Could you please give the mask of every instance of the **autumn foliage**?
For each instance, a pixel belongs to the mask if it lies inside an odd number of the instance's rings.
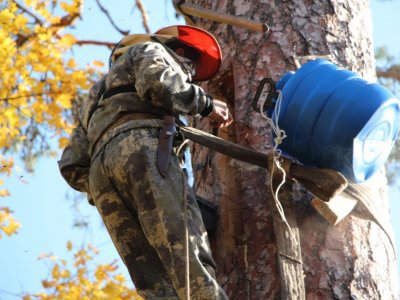
[[[50,0],[8,0],[0,2],[0,151],[0,238],[15,234],[21,226],[13,217],[11,209],[1,204],[1,198],[11,195],[6,188],[7,178],[13,174],[15,168],[13,158],[17,153],[25,163],[28,170],[32,161],[38,156],[51,153],[54,148],[65,146],[73,125],[73,111],[78,105],[78,96],[86,94],[94,79],[98,78],[103,63],[94,60],[91,64],[81,67],[74,58],[72,48],[83,44],[68,30],[81,15],[83,0],[68,0],[64,1]],[[116,262],[96,266],[93,260],[98,252],[94,247],[89,246],[78,249],[73,253],[72,243],[68,242],[67,248],[73,257],[71,264],[52,255],[45,255],[41,258],[51,263],[51,276],[41,282],[45,292],[24,295],[24,299],[141,299],[134,290],[127,288],[124,277],[118,274]]]
[[[10,208],[0,205],[0,240],[4,234],[10,236],[15,233],[21,226],[12,216],[12,212]],[[13,164],[13,160],[11,159],[6,160],[0,156],[0,163],[2,167],[0,169],[0,175],[5,176],[10,176]],[[9,193],[7,189],[1,187],[4,183],[4,180],[0,178],[0,199],[3,197],[9,196]],[[0,126],[0,131],[2,128]]]
[[[67,247],[72,257],[69,263],[65,260],[50,254],[43,254],[40,259],[50,262],[49,267],[50,268],[49,277],[42,281],[42,285],[46,291],[35,294],[28,294],[23,296],[23,300],[31,300],[35,299],[40,300],[73,300],[77,299],[88,300],[96,299],[98,300],[119,299],[121,300],[142,299],[135,291],[126,287],[124,276],[117,273],[118,267],[115,262],[108,264],[94,265],[93,260],[98,253],[97,249],[90,245],[83,247],[74,249],[72,244],[69,240]]]
[[[71,108],[78,93],[82,93],[90,87],[90,77],[95,74],[95,70],[89,66],[83,69],[79,67],[73,57],[68,57],[68,51],[74,46],[76,39],[73,35],[66,32],[66,28],[72,24],[79,16],[82,4],[82,0],[74,0],[69,3],[65,2],[38,0],[26,0],[24,1],[9,1],[4,4],[0,12],[0,74],[0,112],[0,148],[3,154],[0,158],[1,162],[1,174],[9,176],[12,171],[14,161],[3,153],[11,155],[18,150],[24,160],[28,163],[39,154],[43,153],[51,149],[50,141],[55,139],[60,147],[64,146],[72,125]],[[0,207],[0,230],[10,236],[18,228],[13,221],[8,208]],[[0,192],[0,196],[8,196],[8,191],[3,188]],[[2,178],[0,185],[5,184]]]

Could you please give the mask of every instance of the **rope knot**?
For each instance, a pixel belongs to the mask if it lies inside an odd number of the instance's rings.
[[[264,107],[266,99],[261,103],[260,109],[262,117],[267,120],[272,129],[274,134],[275,134],[274,142],[275,144],[274,149],[276,150],[278,147],[287,136],[284,130],[282,130],[279,126],[278,122],[281,108],[282,98],[282,92],[281,90],[277,90],[275,91],[279,94],[276,100],[275,106],[272,117],[270,119],[264,112]]]
[[[278,122],[281,108],[282,98],[282,90],[275,90],[278,94],[276,101],[274,110],[271,119],[264,113],[264,107],[266,99],[261,103],[260,110],[262,117],[267,120],[272,129],[275,136],[274,141],[275,145],[274,148],[274,152],[272,156],[273,160],[271,171],[270,187],[274,198],[276,207],[281,219],[286,225],[289,231],[297,245],[299,244],[285,216],[284,211],[279,199],[279,192],[282,186],[285,184],[287,171],[280,165],[279,159],[281,154],[278,147],[287,136],[284,130],[280,129]],[[274,191],[273,184],[275,173],[276,172],[275,168],[278,169],[278,174],[281,173],[282,175],[281,182]]]
[[[275,136],[274,140],[274,144],[275,144],[274,148],[277,149],[280,144],[282,144],[283,141],[287,136],[284,130],[281,130],[278,126],[277,129],[276,133],[277,132],[276,138]]]

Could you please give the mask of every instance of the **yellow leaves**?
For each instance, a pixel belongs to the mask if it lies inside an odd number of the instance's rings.
[[[0,189],[0,197],[6,197],[10,195],[9,191],[5,189]]]
[[[16,221],[13,217],[12,215],[12,211],[7,207],[0,207],[0,240],[2,237],[2,233],[7,234],[5,235],[10,236],[17,233],[18,229],[21,227],[21,224]],[[3,197],[8,196],[11,194],[5,189],[1,189],[0,192],[0,197]],[[0,184],[1,185],[2,185],[4,181],[2,180]]]
[[[57,282],[57,280],[70,278],[71,274],[70,271],[66,269],[61,269],[60,266],[61,265],[55,264],[52,269],[51,274],[53,278],[53,280],[51,281],[47,281],[47,284],[49,288],[51,283],[53,287],[56,284],[52,284]],[[63,262],[62,265],[63,266],[64,266]]]
[[[0,189],[0,197],[6,197],[10,195],[9,191],[6,189]],[[6,162],[4,162],[5,164],[0,169],[0,170],[2,173],[7,172],[11,172],[8,167],[7,168]],[[1,187],[4,183],[4,180],[2,179],[0,179],[0,185]],[[6,211],[4,207],[3,209],[3,213],[8,213],[9,215],[10,211],[8,210]],[[0,207],[0,211],[1,213],[1,209]],[[1,221],[0,223],[1,225]]]
[[[104,67],[104,63],[100,61],[96,60],[94,60],[93,63],[94,66],[99,67]]]
[[[2,233],[7,234],[5,235],[10,236],[17,233],[18,229],[22,226],[12,217],[12,211],[7,207],[0,207],[0,240],[2,237]],[[10,175],[13,165],[13,161],[11,158],[10,160],[3,158],[0,154],[0,173],[4,173],[8,176]],[[9,191],[6,189],[0,189],[0,197],[6,197],[10,195]],[[0,178],[0,186],[4,184],[4,180]]]
[[[6,70],[5,67],[7,67],[7,68],[12,65],[11,64],[12,60],[16,53],[16,49],[14,40],[9,36],[7,34],[0,26],[0,58],[2,62],[2,66],[0,66],[0,70],[2,69]],[[4,80],[5,79],[1,80],[0,81],[0,82]]]
[[[113,295],[117,294],[119,289],[118,290],[118,286],[112,283],[107,283],[103,290],[105,294],[112,295]]]
[[[27,5],[29,7],[34,7],[34,5],[36,1],[37,0],[25,0],[25,5]]]
[[[76,0],[71,4],[69,4],[65,2],[61,2],[60,7],[69,14],[71,15],[76,14],[78,14],[80,11],[81,1],[76,1]]]
[[[49,23],[53,25],[56,24],[60,23],[61,19],[61,17],[59,16],[50,16],[48,19]]]
[[[72,263],[67,264],[66,260],[58,259],[51,261],[49,278],[42,280],[42,285],[45,290],[33,295],[24,295],[25,299],[35,299],[44,300],[48,299],[57,300],[68,300],[85,299],[89,300],[93,299],[102,300],[114,299],[127,300],[142,299],[135,291],[126,286],[125,280],[123,276],[116,273],[118,269],[115,262],[108,264],[103,264],[99,265],[94,268],[95,260],[94,255],[96,250],[93,246],[89,245],[85,248],[81,248],[72,253],[73,245],[71,241],[67,241],[67,246],[68,252],[73,255]],[[40,259],[53,257],[55,256],[49,254],[47,255],[42,255]],[[83,260],[83,263],[79,262],[76,268],[76,262]]]
[[[60,115],[62,111],[62,108],[58,105],[56,104],[58,103],[49,103],[47,106],[46,112],[50,114],[52,116]]]
[[[29,9],[29,14],[17,7],[14,1],[7,1],[0,13],[0,100],[0,133],[0,149],[14,150],[28,141],[34,145],[42,143],[38,135],[33,135],[33,132],[45,132],[52,136],[60,137],[59,144],[62,148],[66,142],[65,136],[71,131],[72,121],[71,115],[72,101],[80,93],[86,93],[92,84],[89,79],[93,74],[93,67],[87,69],[79,66],[72,57],[65,58],[68,52],[76,43],[76,37],[69,33],[62,32],[80,13],[83,1],[79,0],[51,1],[43,0],[37,1],[25,0],[20,3]],[[101,62],[95,61],[93,65],[98,67],[103,66]],[[31,131],[29,135],[29,128],[36,128],[39,130]],[[41,21],[37,21],[32,15],[38,16]]]
[[[101,281],[105,279],[107,279],[107,274],[104,269],[100,267],[102,266],[98,266],[95,272],[95,278],[100,281]]]
[[[69,139],[65,137],[60,137],[58,140],[58,144],[59,148],[63,149],[64,148],[68,145],[69,141]]]
[[[10,209],[9,209],[5,207],[0,207],[0,240],[2,237],[2,232],[8,236],[10,236],[17,233],[17,230],[22,226],[12,217]]]
[[[116,275],[115,278],[118,282],[122,282],[121,283],[125,281],[125,277],[123,275],[119,274],[120,275]]]
[[[1,23],[3,27],[4,26],[12,22],[14,18],[14,16],[12,12],[8,9],[3,9],[5,10],[0,11],[0,25]]]
[[[87,76],[81,69],[80,71],[76,71],[71,74],[72,79],[75,84],[82,87],[83,88],[89,88]]]
[[[46,126],[48,121],[57,133],[62,133],[70,124],[58,121],[63,118],[64,109],[71,109],[71,101],[76,95],[79,89],[83,91],[89,87],[88,76],[85,70],[80,70],[74,59],[64,60],[63,56],[76,42],[76,38],[70,34],[60,34],[62,26],[54,27],[52,22],[35,22],[31,15],[26,14],[9,1],[8,6],[0,12],[0,19],[3,23],[0,27],[0,66],[0,98],[13,99],[10,106],[19,108],[14,110],[7,108],[8,112],[20,117],[27,119],[34,115],[34,122]],[[52,10],[49,1],[26,1],[25,5],[29,6],[33,14],[40,15],[53,22],[60,22],[61,16],[52,15],[48,18],[46,17]],[[64,2],[63,7],[70,13],[79,13],[82,2],[75,0],[70,3]],[[7,126],[9,130],[16,129],[15,133],[26,125],[26,122],[8,122]],[[6,137],[18,144],[18,135]],[[6,109],[4,101],[0,102],[0,112]],[[0,140],[4,142],[5,138],[0,135]],[[40,105],[33,105],[37,100]]]
[[[42,286],[45,288],[51,288],[56,286],[56,281],[52,280],[53,281],[42,280]]]
[[[56,256],[51,254],[43,253],[40,256],[39,254],[38,260],[42,260],[46,259],[52,261],[57,261],[60,259]]]
[[[50,33],[48,32],[44,32],[46,33],[41,33],[37,34],[37,36],[39,39],[39,40],[43,42],[43,41],[47,41],[51,40],[52,37]]]
[[[76,43],[76,38],[71,34],[66,34],[60,39],[59,43],[63,46],[70,48],[72,45]]]
[[[8,159],[0,155],[0,173],[4,173],[8,176],[10,176],[12,171],[12,169],[14,166],[14,161],[12,158]]]
[[[13,219],[14,218],[9,217],[7,221],[8,221],[8,224],[1,227],[1,229],[6,235],[10,236],[13,234],[17,233],[17,231],[21,226],[22,225]]]
[[[75,267],[84,266],[88,260],[91,260],[92,258],[84,248],[81,248],[79,251],[78,250],[74,256],[75,257],[75,261],[74,265]]]
[[[76,68],[77,66],[77,65],[76,61],[72,58],[67,61],[67,66],[70,68]]]
[[[65,93],[61,94],[55,98],[55,101],[59,104],[64,108],[69,109],[73,106],[71,104],[72,95],[70,94],[63,94]]]
[[[66,279],[72,276],[71,275],[71,274],[69,270],[63,270],[60,275],[62,277],[60,278]]]
[[[117,268],[114,264],[108,264],[106,265],[98,265],[96,268],[95,272],[95,276],[97,280],[102,281],[109,278],[109,273],[114,272],[118,269]]]
[[[99,250],[94,246],[90,244],[88,244],[88,249],[93,252],[93,253],[97,255],[98,253],[99,255]]]
[[[17,7],[15,3],[13,2],[15,1],[11,1],[11,3],[9,3],[9,9],[13,14],[17,11]]]
[[[54,265],[54,266],[51,273],[53,278],[55,279],[59,279],[61,277],[60,268],[58,264]]]
[[[26,33],[30,32],[29,31],[26,27],[26,26],[28,22],[29,21],[27,17],[23,15],[17,15],[14,21],[14,24],[16,27],[21,29],[21,32]]]
[[[0,13],[0,147],[0,151],[6,150],[10,153],[21,150],[25,143],[30,143],[28,148],[36,150],[40,147],[47,148],[43,143],[50,137],[59,138],[59,146],[64,148],[67,142],[66,136],[71,132],[71,116],[72,100],[76,99],[77,93],[86,93],[91,84],[89,79],[93,72],[94,68],[87,69],[80,67],[72,57],[70,50],[76,43],[76,37],[62,31],[79,15],[82,4],[82,0],[65,0],[62,5],[59,1],[37,0],[22,0],[17,3],[27,8],[30,13],[18,8],[15,1],[0,1],[2,3]],[[0,235],[11,235],[17,232],[20,224],[12,218],[12,213],[8,208],[0,207]],[[0,154],[0,174],[9,177],[13,169],[13,161],[3,158]],[[0,179],[0,197],[7,197],[9,193]],[[85,267],[84,263],[89,260],[90,256],[79,256],[79,267]],[[60,269],[60,278],[69,277],[69,272]],[[100,66],[102,62],[96,62],[94,66]]]
[[[71,251],[73,246],[72,242],[70,241],[67,242],[67,247],[68,251]]]

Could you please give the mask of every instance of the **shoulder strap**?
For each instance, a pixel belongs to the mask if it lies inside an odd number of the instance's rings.
[[[121,93],[125,93],[136,92],[136,88],[132,85],[123,85],[121,86],[115,87],[110,89],[106,91],[102,94],[102,100],[109,98],[117,94]]]

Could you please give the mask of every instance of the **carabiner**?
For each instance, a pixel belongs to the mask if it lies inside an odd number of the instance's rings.
[[[259,113],[261,113],[260,108],[258,105],[259,99],[263,90],[264,90],[264,85],[268,83],[270,87],[267,93],[265,102],[263,106],[264,111],[268,109],[272,108],[276,105],[273,101],[273,99],[277,97],[276,86],[274,81],[270,78],[265,78],[260,81],[260,82],[255,95],[252,102],[252,106],[255,111]]]

